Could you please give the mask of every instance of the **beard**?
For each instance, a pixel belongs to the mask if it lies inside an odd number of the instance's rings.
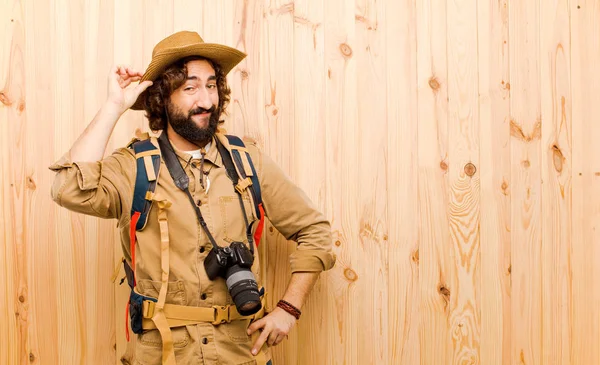
[[[169,102],[167,106],[168,120],[174,131],[183,138],[192,143],[198,145],[204,145],[211,141],[216,132],[218,126],[220,114],[220,109],[213,105],[210,109],[198,108],[190,110],[186,116],[181,109]],[[204,127],[199,127],[192,118],[195,115],[201,114],[206,112],[210,113],[209,118],[208,126]]]

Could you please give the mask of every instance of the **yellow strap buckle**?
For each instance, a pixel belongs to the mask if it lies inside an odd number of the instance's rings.
[[[217,325],[230,322],[230,310],[229,310],[231,306],[216,306],[216,305],[212,307],[214,311],[214,319],[212,323],[213,325]]]
[[[142,307],[143,318],[147,318],[149,319],[153,317],[155,308],[156,302],[148,300],[144,300],[142,303]]]
[[[251,178],[248,177],[244,179],[240,179],[237,185],[235,185],[235,188],[241,195],[243,192],[247,187],[252,185],[252,181]]]

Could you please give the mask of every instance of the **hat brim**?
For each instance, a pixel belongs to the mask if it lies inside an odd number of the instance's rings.
[[[154,56],[151,61],[139,82],[150,80],[154,81],[163,73],[166,68],[180,59],[192,56],[198,56],[206,58],[218,64],[225,75],[226,75],[238,64],[246,57],[246,54],[234,48],[219,44],[207,43],[200,43],[181,47],[179,47],[168,50]],[[143,102],[146,90],[137,97],[138,98],[131,108],[134,110],[143,110]]]

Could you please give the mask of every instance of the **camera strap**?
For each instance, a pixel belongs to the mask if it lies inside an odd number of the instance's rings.
[[[189,179],[180,163],[176,154],[169,140],[165,131],[162,132],[158,139],[159,146],[166,165],[173,180],[178,188],[186,193],[190,202],[194,208],[199,222],[201,226],[214,248],[217,249],[218,247],[215,240],[210,232],[198,206],[196,205],[192,196],[188,189],[189,185]]]

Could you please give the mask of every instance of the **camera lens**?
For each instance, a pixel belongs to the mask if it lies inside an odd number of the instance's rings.
[[[227,286],[238,311],[240,314],[245,316],[255,314],[262,306],[260,300],[260,296],[255,278],[251,271],[238,265],[234,265],[227,270],[226,279]]]

